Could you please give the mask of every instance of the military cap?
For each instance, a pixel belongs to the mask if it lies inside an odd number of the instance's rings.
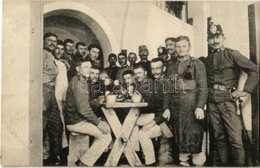
[[[167,52],[167,51],[165,47],[160,46],[157,50],[158,52],[158,56],[160,56],[168,53]]]
[[[147,46],[146,45],[143,45],[139,46],[139,52],[144,51],[144,50],[148,51]]]
[[[213,37],[217,35],[224,35],[221,25],[217,24],[217,25],[213,23],[210,25],[209,24],[208,33],[208,37]]]

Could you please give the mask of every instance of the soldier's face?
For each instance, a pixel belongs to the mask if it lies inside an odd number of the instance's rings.
[[[121,66],[125,65],[127,62],[126,56],[124,55],[119,55],[118,57],[118,61]]]
[[[55,47],[56,49],[57,42],[57,38],[54,36],[51,36],[47,37],[44,41],[44,48],[45,48],[50,51],[54,51]]]
[[[176,43],[176,50],[178,55],[181,56],[185,56],[189,55],[190,47],[190,43],[188,41],[184,40],[181,41],[177,42]]]
[[[84,62],[79,66],[76,67],[76,69],[80,75],[84,76],[88,78],[91,71],[91,66],[92,68],[91,63],[90,61],[85,61],[87,62]]]
[[[134,68],[134,73],[135,77],[138,82],[142,82],[146,77],[147,72],[143,69],[141,68],[136,68],[135,70]]]
[[[225,37],[222,35],[218,35],[213,37],[208,38],[208,43],[210,46],[211,47],[214,49],[216,49],[220,48],[224,45]]]
[[[158,62],[151,62],[151,72],[155,79],[159,79],[163,74],[163,63],[160,61],[156,61]]]
[[[115,63],[116,65],[117,59],[115,56],[112,56],[108,58],[110,59],[108,60],[110,64],[114,65]]]
[[[100,73],[100,70],[98,69],[93,69],[93,67],[90,71],[90,80],[94,83],[98,81]]]
[[[127,84],[132,84],[130,83],[134,82],[134,78],[131,74],[127,74],[123,76],[124,82]]]
[[[57,46],[54,51],[54,54],[57,59],[59,59],[63,56],[64,52],[64,46],[62,45],[57,45]]]
[[[86,52],[86,46],[79,45],[77,49],[77,51],[81,56],[85,56]]]
[[[130,54],[128,57],[128,59],[131,64],[135,64],[136,60],[137,60],[137,56],[134,54]]]
[[[171,55],[172,54],[175,52],[175,42],[174,42],[170,40],[168,40],[167,42],[166,40],[166,45],[167,53]]]
[[[89,52],[91,60],[92,59],[93,60],[97,60],[99,56],[100,52],[101,51],[97,48],[91,48]]]
[[[143,50],[139,52],[140,59],[143,60],[147,60],[147,58],[149,54],[148,50]]]
[[[69,55],[73,54],[74,48],[74,43],[66,43],[65,45],[65,49],[66,53],[71,54]]]

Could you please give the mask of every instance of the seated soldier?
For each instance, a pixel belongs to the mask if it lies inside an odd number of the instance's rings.
[[[126,70],[122,75],[123,80],[123,84],[122,84],[125,91],[126,92],[125,95],[127,99],[130,99],[133,94],[135,89],[136,89],[136,85],[134,76],[134,72],[131,70]]]
[[[88,100],[89,98],[88,85],[89,75],[91,68],[91,61],[82,60],[77,62],[76,68],[77,72],[76,76],[74,76],[70,82],[67,90],[66,101],[64,110],[65,116],[65,122],[66,126],[69,131],[83,134],[87,134],[94,137],[95,139],[93,143],[87,151],[87,152],[83,154],[75,164],[82,166],[93,166],[94,164],[111,142],[111,138],[110,129],[107,123],[101,120],[96,116],[91,108]]]
[[[89,102],[92,109],[97,116],[98,117],[104,118],[103,111],[102,113],[101,105],[104,104],[105,99],[103,90],[103,85],[101,81],[99,79],[100,73],[100,69],[99,71],[98,67],[93,66],[91,69],[90,73],[89,78],[90,79],[88,83],[89,85]]]
[[[113,81],[111,77],[109,75],[107,70],[105,69],[103,69],[100,73],[99,77],[103,87],[102,88],[102,92],[105,96],[106,95],[113,92]]]
[[[153,138],[158,137],[162,135],[162,131],[159,125],[157,125],[165,120],[162,116],[162,110],[156,110],[154,94],[154,81],[149,78],[147,78],[147,72],[144,67],[140,64],[136,64],[134,67],[134,74],[137,81],[136,82],[138,87],[137,90],[141,93],[143,98],[145,102],[148,102],[148,107],[142,108],[140,113],[141,113],[137,120],[136,124],[141,127],[142,127],[139,132],[139,139],[145,158],[145,164],[148,166],[154,166],[156,165],[156,161],[154,147],[151,138]]]

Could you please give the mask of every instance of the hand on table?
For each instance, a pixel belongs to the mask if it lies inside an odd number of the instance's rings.
[[[152,121],[148,123],[141,128],[141,131],[147,131],[153,127],[156,123],[153,119]]]
[[[106,125],[104,121],[100,121],[97,127],[100,129],[103,134],[107,134],[109,131],[109,129],[107,123]]]

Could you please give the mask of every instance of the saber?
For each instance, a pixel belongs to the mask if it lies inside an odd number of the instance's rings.
[[[253,152],[255,149],[251,142],[250,138],[246,130],[246,129],[243,117],[242,108],[242,102],[243,102],[240,97],[234,98],[232,95],[232,94],[236,89],[237,88],[233,88],[229,90],[230,96],[230,98],[234,101],[235,101],[237,109],[236,114],[241,117],[240,118],[242,127],[242,134],[245,141],[244,146],[245,144],[245,151],[248,155],[249,153],[249,157],[247,158],[248,166],[255,166],[259,165],[259,164]]]

